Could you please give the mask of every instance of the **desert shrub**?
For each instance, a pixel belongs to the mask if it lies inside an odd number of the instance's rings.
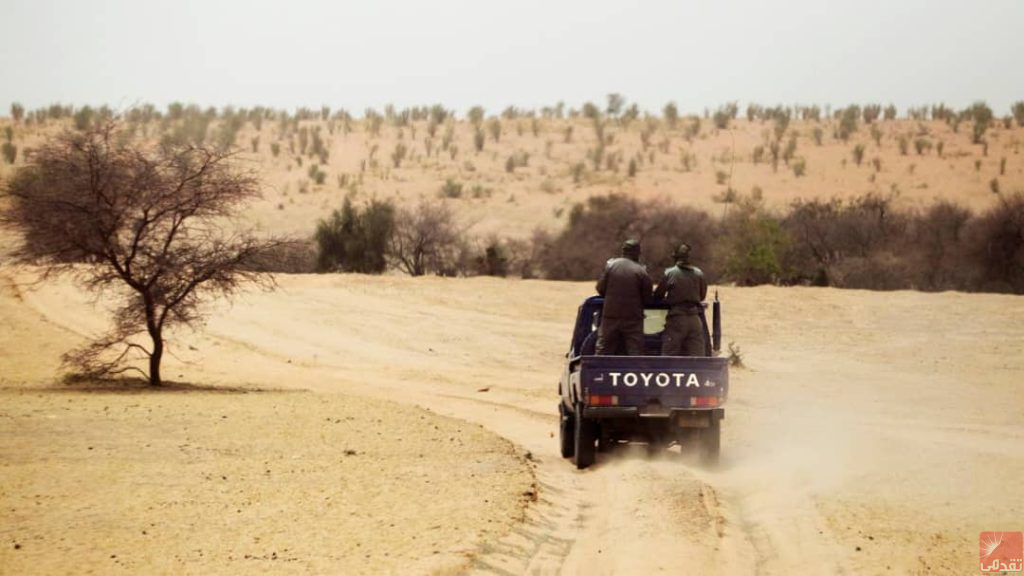
[[[790,116],[788,113],[775,115],[774,132],[776,140],[781,140],[788,129],[790,121]]]
[[[782,157],[786,165],[788,166],[790,161],[793,157],[797,148],[797,140],[795,132],[791,136],[787,142],[786,146],[782,153]]]
[[[323,185],[326,179],[327,173],[319,169],[321,168],[316,164],[311,164],[307,172],[310,180],[312,181],[317,185]]]
[[[998,178],[992,178],[989,183],[990,190],[992,193],[997,195],[1000,194],[1000,187]]]
[[[593,103],[589,101],[583,104],[581,111],[583,117],[593,121],[600,119],[601,115],[600,109]]]
[[[402,162],[405,158],[408,152],[407,146],[402,142],[397,142],[391,156],[391,158],[394,168],[400,168]]]
[[[876,156],[872,159],[871,163],[874,168],[876,173],[881,172],[882,162],[881,158]]]
[[[784,257],[789,241],[787,232],[783,229],[779,219],[765,210],[761,201],[752,197],[744,197],[737,200],[722,222],[722,241],[718,248],[724,252],[724,278],[745,286],[780,282],[784,277],[783,265]]]
[[[1019,127],[1024,127],[1024,101],[1019,101],[1012,104],[1011,108],[1011,112],[1017,123]]]
[[[882,132],[880,128],[876,124],[872,124],[870,128],[870,134],[871,138],[875,141],[877,147],[881,145]]]
[[[278,157],[280,153],[281,147],[280,149],[280,145],[278,142],[275,142],[271,143],[271,152],[273,157]]]
[[[633,178],[636,176],[638,168],[636,158],[631,158],[628,165],[627,171],[627,175],[629,178]]]
[[[719,129],[727,129],[731,120],[736,118],[738,111],[738,107],[736,103],[728,103],[718,108],[712,117],[715,127]]]
[[[674,102],[668,102],[663,109],[663,116],[670,129],[675,129],[679,118],[678,108]]]
[[[855,162],[858,167],[862,164],[863,158],[864,158],[865,148],[863,144],[856,144],[852,151],[852,155]]]
[[[803,157],[799,157],[792,163],[792,167],[795,177],[801,177],[805,175],[806,171],[806,161]]]
[[[684,136],[689,142],[700,134],[701,126],[701,119],[696,116],[690,116],[684,130]]]
[[[251,148],[253,153],[258,153],[259,150],[260,140],[259,136],[257,136],[252,138],[250,142],[251,144]]]
[[[881,106],[877,104],[868,104],[863,107],[862,112],[864,123],[871,124],[880,117],[882,110]]]
[[[985,133],[991,124],[994,117],[991,108],[983,102],[976,102],[970,107],[962,112],[961,115],[964,119],[969,119],[973,121],[972,136],[972,142],[976,144],[981,144]]]
[[[823,138],[823,131],[821,127],[817,126],[813,130],[812,135],[816,145],[821,147]]]
[[[900,154],[906,156],[909,151],[909,138],[905,135],[901,134],[898,138],[898,145],[900,152]]]
[[[939,157],[943,157],[944,149],[944,141],[940,140],[936,143],[936,150],[937,154]]]
[[[316,242],[307,239],[286,241],[258,255],[247,265],[249,269],[260,272],[295,274],[317,273],[318,251]],[[283,204],[279,204],[277,209],[283,209]]]
[[[939,201],[921,213],[915,214],[911,221],[909,241],[905,243],[910,270],[910,277],[913,287],[925,290],[965,289],[969,286],[970,274],[968,263],[964,261],[964,238],[967,226],[971,219],[971,214],[965,207],[946,201]]]
[[[15,102],[10,105],[10,112],[11,116],[16,123],[20,123],[24,116],[25,111],[24,106],[17,102]]]
[[[474,260],[474,265],[476,273],[480,275],[503,277],[508,276],[509,266],[509,256],[508,251],[504,243],[495,237],[491,237],[483,248],[482,252],[477,254]]]
[[[73,117],[73,121],[75,129],[81,131],[86,131],[93,127],[93,123],[95,115],[95,111],[89,106],[84,106],[76,111]]]
[[[586,169],[584,162],[578,162],[573,165],[571,170],[573,182],[579,184],[581,181]]]
[[[18,150],[16,145],[9,141],[5,141],[0,147],[0,154],[8,164],[14,164],[16,159]]]
[[[857,121],[859,114],[859,107],[851,105],[840,111],[836,111],[839,116],[839,124],[837,130],[836,136],[845,142],[857,129]]]
[[[715,176],[716,184],[720,185],[724,185],[728,178],[728,173],[724,172],[725,171],[717,170]]]
[[[317,270],[321,272],[352,272],[378,274],[386,270],[388,245],[394,229],[395,209],[390,202],[374,199],[361,208],[354,205],[350,197],[346,197],[341,210],[335,210],[329,218],[319,221],[314,238],[318,246]]]
[[[481,129],[477,128],[474,133],[474,145],[476,152],[480,153],[483,149],[485,144],[485,134]]]
[[[999,172],[1000,176],[1001,176],[1005,175],[1006,169],[1007,160],[1006,157],[1002,157],[1000,160],[999,168]]]
[[[441,187],[439,193],[440,197],[453,199],[460,198],[463,192],[463,184],[453,179],[449,178],[445,182]]]
[[[1017,192],[1011,195],[1000,195],[998,204],[972,221],[966,231],[969,259],[975,268],[974,289],[989,291],[1024,294],[1024,194]]]
[[[918,155],[922,155],[933,147],[931,141],[926,138],[917,138],[914,143],[915,149]]]
[[[394,228],[389,243],[388,259],[394,267],[412,276],[419,276],[427,274],[453,275],[461,268],[459,264],[464,250],[463,230],[457,225],[454,214],[444,202],[422,202],[414,208],[401,209],[396,212]]]
[[[697,161],[696,155],[692,152],[688,150],[680,150],[680,157],[681,167],[683,172],[690,172],[696,167]]]
[[[765,150],[763,145],[755,146],[752,152],[752,160],[755,165],[760,163],[764,158],[764,154]]]
[[[607,94],[607,103],[606,112],[609,116],[614,118],[619,116],[625,104],[625,99],[621,94],[615,93]]]
[[[870,194],[844,202],[840,199],[795,201],[781,223],[792,241],[783,266],[791,282],[803,282],[844,287],[875,288],[895,288],[891,272],[883,269],[893,261],[887,254],[900,248],[905,238],[908,220],[907,216],[895,212],[892,207],[893,198]],[[872,285],[872,273],[877,273],[877,285]]]
[[[511,173],[515,171],[516,165],[516,161],[514,155],[510,155],[507,159],[505,165],[505,169],[507,173]]]
[[[896,105],[890,104],[885,107],[883,112],[885,121],[895,120],[897,116],[897,110]]]

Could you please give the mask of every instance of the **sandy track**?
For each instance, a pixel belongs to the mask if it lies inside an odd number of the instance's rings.
[[[478,423],[518,444],[534,461],[541,492],[524,523],[474,557],[474,573],[691,573],[695,574],[882,573],[961,573],[975,569],[977,532],[992,529],[1017,530],[1024,503],[1018,480],[1024,466],[1021,453],[1024,367],[1024,300],[1008,296],[863,292],[820,289],[722,289],[726,307],[726,338],[742,345],[750,368],[735,372],[723,435],[724,462],[718,471],[701,470],[676,453],[653,461],[634,449],[600,457],[597,466],[579,473],[557,455],[556,382],[576,305],[590,290],[589,284],[488,280],[322,277],[282,277],[279,293],[248,295],[231,308],[219,307],[203,335],[179,335],[177,355],[166,372],[190,380],[228,384],[263,382],[277,386],[357,394],[418,405],[438,413]],[[28,303],[53,322],[87,332],[96,320],[77,312],[81,299],[68,285],[55,285],[27,296]]]

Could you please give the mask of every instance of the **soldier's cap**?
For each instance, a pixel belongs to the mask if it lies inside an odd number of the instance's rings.
[[[635,239],[627,239],[622,245],[621,249],[623,254],[639,255],[641,251],[641,247],[639,241]]]
[[[690,254],[691,250],[691,246],[685,243],[682,243],[678,246],[677,246],[673,253],[673,257],[677,259],[681,259],[688,258]]]

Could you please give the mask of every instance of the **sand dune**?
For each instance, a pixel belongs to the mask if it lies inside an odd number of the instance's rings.
[[[748,368],[734,371],[719,470],[703,470],[678,453],[650,460],[641,449],[600,456],[597,466],[580,473],[556,454],[556,384],[576,305],[591,290],[590,284],[503,280],[343,276],[281,276],[277,293],[248,293],[232,305],[216,303],[206,331],[176,335],[166,373],[179,380],[213,385],[310,391],[235,395],[199,391],[175,395],[24,392],[48,385],[58,351],[103,325],[101,312],[66,281],[4,294],[2,310],[14,329],[4,340],[4,435],[18,440],[4,451],[5,480],[0,505],[25,511],[0,523],[5,541],[36,531],[44,548],[2,549],[0,565],[47,560],[56,573],[80,564],[52,541],[103,551],[89,567],[220,572],[287,569],[285,564],[243,557],[266,554],[225,537],[207,539],[200,560],[187,529],[114,550],[102,531],[81,533],[68,525],[103,524],[100,511],[229,533],[271,528],[278,556],[287,547],[297,570],[357,566],[370,571],[422,572],[465,569],[482,573],[807,573],[965,573],[976,570],[976,535],[982,530],[1017,530],[1024,499],[1020,490],[1024,365],[1024,300],[1013,296],[720,287],[726,310],[726,340],[740,344]],[[144,407],[195,430],[196,445],[228,443],[234,451],[204,461],[216,471],[228,466],[256,470],[272,451],[302,445],[302,467],[322,467],[329,480],[291,476],[307,493],[339,481],[373,497],[367,502],[340,501],[334,513],[312,513],[310,501],[278,498],[256,506],[245,519],[219,512],[208,485],[181,486],[212,506],[138,510],[107,484],[82,485],[71,478],[93,469],[78,453],[80,441],[49,442],[88,424],[107,454],[119,454],[124,482],[147,482],[146,460],[123,455],[134,444],[158,441],[145,420],[127,415]],[[392,466],[415,453],[427,454],[415,471],[442,484],[418,485]],[[109,431],[130,436],[114,442],[93,424],[105,422],[101,403],[126,413]],[[325,411],[373,421],[325,433]],[[429,516],[443,527],[429,547],[409,541]],[[56,497],[51,503],[84,502],[57,515],[32,495]],[[79,415],[73,422],[44,420],[60,405]],[[373,458],[345,457],[343,449],[366,442]],[[259,487],[257,474],[239,476],[241,492]],[[359,541],[367,564],[337,540]],[[386,480],[374,486],[375,465],[387,468]],[[221,410],[231,411],[225,423],[206,421]],[[379,533],[380,522],[408,528]],[[285,529],[270,509],[293,519]],[[530,502],[523,521],[514,519],[523,502]],[[538,479],[537,501],[533,504],[531,473]],[[229,430],[226,441],[204,435]],[[258,432],[251,451],[242,440]],[[4,276],[24,282],[25,275],[9,271]]]

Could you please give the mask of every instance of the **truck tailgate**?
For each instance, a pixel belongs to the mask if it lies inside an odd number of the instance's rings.
[[[586,406],[610,406],[651,408],[651,415],[657,415],[660,408],[666,410],[674,408],[716,408],[724,404],[728,393],[728,359],[720,357],[622,356],[583,356],[579,372],[581,400]]]

